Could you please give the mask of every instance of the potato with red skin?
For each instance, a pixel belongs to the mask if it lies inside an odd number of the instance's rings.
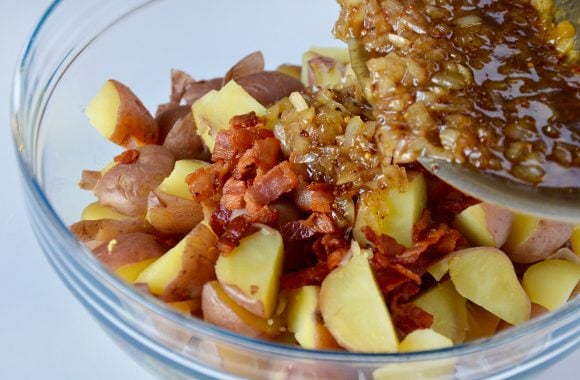
[[[132,284],[139,274],[151,263],[166,252],[168,248],[158,240],[155,236],[143,233],[134,233],[120,236],[95,248],[93,251],[94,255],[104,264],[116,273],[119,277]]]
[[[174,105],[176,106],[171,106],[164,110],[163,110],[156,115],[155,119],[159,129],[159,133],[158,144],[163,145],[167,135],[173,127],[175,123],[187,115],[191,110],[190,106],[186,105]]]
[[[197,159],[207,161],[211,160],[211,155],[208,149],[204,144],[202,139],[197,132],[197,128],[192,115],[190,106],[184,106],[188,108],[188,112],[174,122],[168,131],[163,143],[163,146],[169,150],[174,156],[176,160],[189,159]]]
[[[131,163],[118,163],[108,170],[99,180],[94,189],[95,194],[102,205],[109,206],[126,215],[133,216],[143,216],[146,210],[149,192],[155,189],[173,170],[175,160],[171,152],[162,146],[154,145],[146,145],[135,149],[138,153],[137,159]]]
[[[155,233],[154,228],[146,221],[142,218],[128,218],[121,220],[110,219],[88,220],[82,220],[70,226],[70,231],[83,243],[88,243],[97,242],[97,244],[115,239],[123,235],[134,233]]]
[[[527,264],[537,262],[546,258],[566,243],[572,234],[573,226],[565,223],[541,219],[526,215],[515,213],[511,230],[506,242],[501,248],[510,258],[513,262]]]
[[[85,111],[92,125],[106,138],[115,143],[124,147],[131,148],[145,144],[153,144],[157,143],[159,131],[155,120],[137,97],[128,87],[117,81],[110,79],[103,86],[99,92],[91,101]]]
[[[499,248],[506,242],[510,231],[513,219],[512,212],[504,208],[485,202],[468,207],[456,216],[455,221],[455,226],[470,243],[475,246],[489,246]]]
[[[155,229],[164,234],[186,234],[204,219],[202,206],[196,201],[186,199],[162,192],[152,191],[149,195],[146,219]]]
[[[264,106],[269,106],[296,91],[301,91],[305,88],[300,81],[293,77],[278,71],[264,71],[237,78],[236,82],[241,86],[255,99]]]
[[[208,225],[200,222],[196,227],[177,244],[143,271],[135,282],[139,284],[146,284],[150,292],[167,302],[183,301],[200,297],[203,284],[216,279],[214,267],[220,252],[215,247],[218,238]]]
[[[231,80],[236,80],[242,77],[253,74],[263,72],[265,64],[263,55],[260,51],[256,51],[251,53],[240,60],[228,70],[223,79],[223,83],[224,85]]]
[[[202,291],[202,308],[204,319],[213,324],[243,335],[255,338],[262,337],[262,338],[275,336],[281,333],[282,324],[280,319],[275,317],[267,320],[258,317],[233,301],[229,297],[217,281],[212,281],[205,284]]]

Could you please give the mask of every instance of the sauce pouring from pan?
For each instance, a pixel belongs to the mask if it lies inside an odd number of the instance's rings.
[[[578,59],[580,0],[556,0],[551,33],[559,32],[573,44],[562,55],[562,47],[545,49],[538,47],[539,36],[531,36],[529,30],[502,24],[507,13],[491,12],[502,8],[490,8],[490,2],[464,1],[471,7],[455,8],[448,6],[445,10],[449,21],[457,11],[459,19],[474,23],[483,18],[495,18],[490,23],[499,23],[500,27],[494,33],[505,33],[504,40],[484,41],[476,51],[489,51],[479,63],[477,53],[470,56],[470,52],[454,41],[452,46],[465,55],[461,62],[470,69],[472,80],[468,88],[449,86],[462,97],[475,99],[479,94],[487,103],[474,100],[470,103],[471,109],[459,113],[478,115],[474,118],[483,125],[492,125],[487,130],[501,137],[495,140],[477,139],[468,140],[478,153],[471,157],[494,157],[488,161],[477,161],[465,156],[441,155],[445,147],[423,149],[416,160],[429,171],[457,189],[478,199],[498,204],[513,210],[552,220],[580,223],[580,75]],[[407,39],[396,36],[410,36],[414,34],[397,31],[397,20],[387,27],[378,25],[370,19],[371,28],[355,37],[351,35],[346,38],[350,51],[352,67],[367,98],[379,113],[386,108],[387,125],[405,124],[405,120],[389,118],[389,105],[376,90],[385,84],[377,82],[377,63],[367,64],[373,59],[384,55],[412,57],[408,47],[403,45]],[[370,35],[383,27],[390,41],[383,50],[373,49],[379,39],[373,41]],[[442,126],[437,132],[445,131],[448,113],[429,110],[433,119]],[[525,40],[525,49],[513,49],[512,41],[519,36]],[[521,54],[529,54],[528,69],[521,69]],[[411,83],[407,89],[416,100],[423,92],[414,90]],[[517,155],[527,150],[526,160],[518,161]],[[423,1],[417,0],[418,8],[429,10]],[[401,1],[396,4],[405,4],[413,10],[413,2]],[[424,35],[419,22],[414,32]],[[526,135],[527,131],[538,129],[537,135]],[[343,9],[342,17],[346,19],[351,16]],[[481,9],[472,10],[478,6],[484,6],[489,15]],[[473,147],[466,144],[463,154]],[[387,4],[386,15],[393,11]],[[546,1],[535,1],[541,5],[550,3]],[[412,12],[401,13],[405,19]],[[439,21],[427,17],[431,24]],[[530,30],[536,32],[539,28],[532,26]],[[508,70],[512,61],[515,69]]]

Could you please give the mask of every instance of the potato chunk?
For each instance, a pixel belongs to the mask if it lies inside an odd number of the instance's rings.
[[[200,135],[211,152],[213,152],[216,136],[220,130],[229,129],[229,122],[232,117],[238,115],[246,114],[253,111],[259,116],[266,114],[266,108],[249,95],[247,91],[233,80],[231,80],[219,91],[213,90],[209,92],[193,104],[192,109],[193,116]]]
[[[513,216],[509,210],[487,203],[480,203],[467,208],[456,216],[455,225],[473,246],[487,246],[499,248],[506,242],[512,224]]]
[[[433,322],[431,329],[451,339],[455,344],[464,342],[468,327],[466,302],[465,298],[458,293],[450,279],[441,283],[417,297],[412,302],[419,307],[433,316]]]
[[[141,102],[129,88],[117,81],[111,79],[105,82],[98,94],[91,101],[85,111],[91,124],[106,138],[119,145],[130,148],[145,144],[152,144],[156,143],[158,136],[158,128],[154,119]]]
[[[451,279],[456,289],[462,296],[486,309],[511,324],[517,325],[529,320],[531,309],[530,300],[518,280],[512,262],[502,251],[489,247],[479,247],[461,250],[449,261],[449,271]]]
[[[98,202],[94,202],[90,204],[82,211],[81,220],[99,220],[103,219],[118,220],[123,220],[129,217],[116,211],[111,207],[102,205]]]
[[[190,159],[184,159],[182,160],[177,160],[172,171],[169,176],[165,178],[157,188],[156,191],[162,192],[185,199],[194,200],[185,181],[185,178],[190,174],[201,168],[209,166],[209,163],[203,161]]]
[[[237,333],[252,337],[263,337],[274,336],[280,333],[283,324],[281,318],[263,319],[258,317],[239,305],[231,299],[217,281],[212,281],[205,284],[202,291],[202,308],[204,319],[209,322]]]
[[[200,297],[202,286],[207,282],[215,279],[214,265],[219,253],[215,247],[218,238],[211,229],[204,223],[200,223],[175,246],[154,262],[141,273],[134,283],[147,285],[151,293],[160,297],[167,302],[180,301]]]
[[[373,380],[410,379],[450,379],[454,373],[455,359],[444,359],[440,360],[434,360],[394,364],[387,365],[377,369],[373,373]],[[431,329],[421,329],[410,332],[399,345],[399,352],[408,352],[432,350],[449,347],[453,346],[453,342],[448,338]]]
[[[263,318],[269,318],[276,308],[279,294],[279,282],[282,271],[284,247],[281,234],[276,230],[264,225],[258,225],[258,231],[240,240],[239,245],[230,252],[228,256],[221,255],[217,261],[215,268],[217,278],[225,292],[238,304],[257,316]]]
[[[418,220],[426,206],[427,199],[426,186],[425,180],[423,174],[409,175],[408,187],[404,192],[397,189],[390,189],[383,191],[374,191],[363,197],[359,201],[357,205],[357,213],[353,235],[360,244],[366,244],[367,240],[361,230],[362,227],[369,226],[378,234],[386,234],[396,239],[398,243],[408,247],[412,246],[412,230],[413,226]]]
[[[396,352],[398,348],[398,338],[381,292],[377,284],[368,261],[370,253],[366,251],[360,251],[357,245],[351,249],[352,256],[349,261],[333,270],[323,281],[320,292],[320,310],[326,326],[338,343],[350,351],[357,352]]]
[[[479,306],[470,302],[466,305],[468,310],[467,317],[469,328],[466,337],[466,341],[470,341],[478,339],[492,336],[496,331],[500,322],[500,318],[494,314]]]
[[[92,250],[95,256],[112,270],[121,278],[129,283],[133,283],[141,272],[159,257],[163,255],[168,248],[159,242],[154,236],[143,233],[133,233],[124,235],[103,244]]]
[[[320,315],[319,306],[319,296],[320,288],[317,286],[304,286],[290,292],[287,309],[288,323],[289,330],[293,332],[297,342],[303,347],[311,349],[330,349],[339,347],[337,343],[325,326]]]
[[[512,261],[519,263],[533,263],[541,260],[552,254],[566,242],[570,237],[572,233],[572,225],[558,222],[540,219],[531,216],[515,213],[511,230],[507,240],[501,249],[509,256]]]
[[[531,301],[542,306],[551,311],[555,310],[566,303],[580,279],[580,265],[571,261],[565,260],[556,259],[552,260],[546,260],[535,264],[528,268],[523,277],[523,286],[529,296]]]

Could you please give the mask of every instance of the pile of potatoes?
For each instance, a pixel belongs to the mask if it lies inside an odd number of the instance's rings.
[[[206,166],[217,133],[228,126],[230,117],[251,112],[265,116],[268,104],[291,94],[293,102],[307,107],[296,88],[299,77],[305,85],[329,86],[351,73],[343,50],[315,49],[306,53],[304,67],[283,66],[278,73],[288,88],[265,101],[247,79],[231,79],[225,85],[209,90],[190,105],[176,105],[154,118],[129,88],[114,80],[108,80],[85,110],[92,125],[109,140],[128,149],[100,171],[83,173],[82,187],[93,191],[98,200],[85,208],[80,221],[71,226],[71,231],[108,267],[124,280],[141,288],[183,313],[250,337],[293,343],[308,349],[332,349],[374,353],[428,350],[491,336],[503,328],[523,323],[538,313],[556,310],[574,296],[580,277],[580,227],[521,215],[487,203],[475,204],[457,215],[455,225],[472,247],[453,252],[429,267],[428,272],[438,283],[411,301],[434,317],[431,328],[412,332],[401,341],[369,262],[373,254],[361,228],[368,225],[377,233],[391,236],[404,246],[411,248],[413,227],[427,205],[427,186],[423,174],[410,172],[407,188],[379,190],[357,202],[350,250],[339,266],[330,273],[319,286],[306,286],[288,291],[279,289],[284,260],[284,244],[280,231],[264,225],[255,225],[255,232],[243,238],[228,256],[220,255],[216,247],[218,237],[207,222],[211,212],[194,200],[185,181],[186,175]],[[321,62],[326,65],[317,72],[315,64]]]

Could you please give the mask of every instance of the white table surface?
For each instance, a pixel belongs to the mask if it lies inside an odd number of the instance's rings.
[[[11,79],[17,56],[29,33],[49,1],[43,0],[0,0],[0,126],[0,157],[2,181],[0,190],[0,294],[0,379],[82,379],[87,380],[96,379],[119,380],[140,379],[145,380],[153,378],[131,360],[103,333],[90,316],[73,297],[58,279],[42,253],[31,231],[20,190],[21,186],[11,140],[9,124],[9,106]],[[578,378],[572,375],[580,370],[580,351],[577,352],[542,374],[538,379],[549,380]]]

